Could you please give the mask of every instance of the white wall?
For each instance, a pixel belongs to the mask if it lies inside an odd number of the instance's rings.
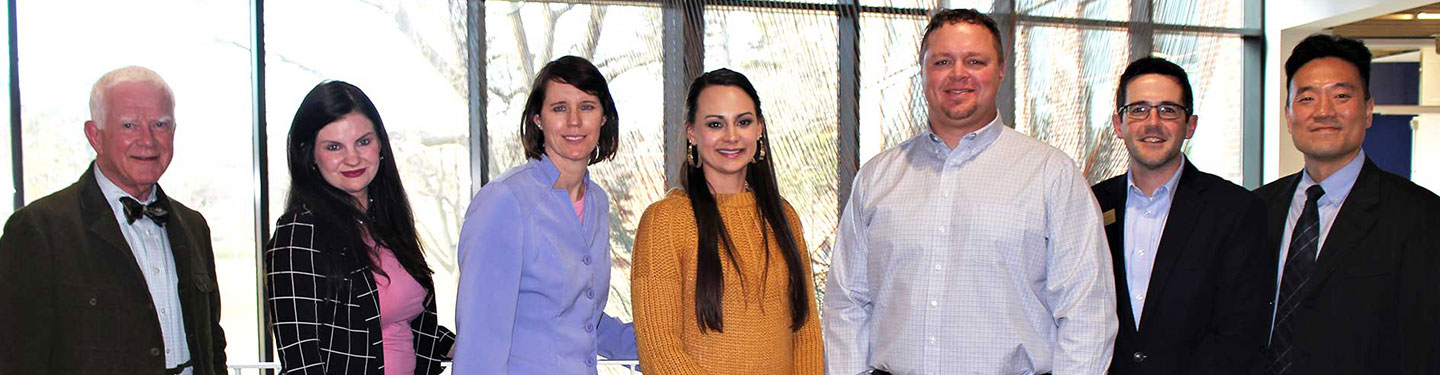
[[[1263,137],[1262,177],[1265,183],[1298,171],[1303,167],[1303,157],[1294,147],[1289,134],[1284,115],[1287,84],[1284,71],[1284,62],[1289,56],[1289,52],[1305,37],[1313,33],[1324,32],[1326,28],[1418,7],[1435,2],[1437,0],[1271,0],[1265,2],[1265,32],[1267,43],[1265,70],[1265,97]],[[1440,133],[1440,129],[1429,129],[1436,133]],[[1416,151],[1421,147],[1417,142]],[[1418,154],[1415,160],[1421,160]],[[1417,130],[1417,140],[1420,134]]]
[[[1440,114],[1425,114],[1417,117],[1413,124],[1413,132],[1411,177],[1412,181],[1432,191],[1440,191],[1440,169],[1427,161],[1440,161]],[[1429,106],[1440,105],[1440,55],[1432,48],[1422,49],[1421,64],[1420,104]]]

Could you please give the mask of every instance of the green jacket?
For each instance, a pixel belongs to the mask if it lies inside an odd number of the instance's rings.
[[[93,163],[75,184],[32,203],[10,215],[0,239],[0,375],[53,374],[164,374],[166,368],[161,328],[143,275],[95,178]],[[176,267],[178,294],[183,310],[185,329],[195,375],[225,375],[225,340],[219,321],[221,310],[209,229],[205,219],[198,213],[172,200],[170,216],[166,228]],[[156,194],[165,195],[157,186]]]

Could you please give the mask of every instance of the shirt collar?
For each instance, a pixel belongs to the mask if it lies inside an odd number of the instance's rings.
[[[935,149],[937,155],[944,159],[957,155],[968,153],[973,156],[987,149],[999,136],[1005,126],[998,114],[991,122],[981,128],[963,136],[953,150],[928,126],[924,130],[924,134]]]
[[[544,182],[548,184],[546,187],[553,186],[560,176],[558,168],[548,156],[548,155],[542,153],[540,159],[536,160],[532,160],[529,162],[537,164],[539,170],[544,177]],[[590,183],[588,168],[582,179],[582,184],[588,187]]]
[[[1337,204],[1343,202],[1353,187],[1363,166],[1366,156],[1363,149],[1358,151],[1356,156],[1346,165],[1318,184],[1324,189],[1325,193],[1320,199],[1319,204],[1324,205]],[[1307,171],[1302,171],[1302,178],[1296,191],[1302,194],[1310,186],[1317,184]]]
[[[118,204],[120,198],[125,197],[129,197],[138,201],[143,204],[148,204],[156,200],[159,191],[152,185],[151,193],[147,200],[141,200],[134,197],[120,188],[109,179],[104,174],[97,164],[93,166],[93,171],[101,191],[110,205],[115,206]]]
[[[1182,156],[1179,164],[1175,172],[1166,183],[1156,189],[1153,197],[1146,198],[1157,198],[1169,194],[1175,190],[1179,179],[1185,167],[1185,158]],[[1127,172],[1127,185],[1130,192],[1141,197],[1147,197],[1142,191],[1134,182],[1132,173]]]

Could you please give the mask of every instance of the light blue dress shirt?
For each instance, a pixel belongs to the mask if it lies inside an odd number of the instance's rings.
[[[1167,182],[1155,190],[1153,196],[1147,196],[1142,189],[1134,184],[1133,174],[1127,173],[1127,196],[1123,239],[1127,286],[1131,300],[1132,315],[1137,329],[1140,323],[1149,282],[1151,278],[1156,252],[1163,233],[1178,181],[1183,170],[1185,161],[1182,157],[1179,167]]]
[[[128,223],[120,197],[130,197],[143,204],[153,203],[156,199],[156,189],[152,188],[149,198],[141,199],[131,196],[107,178],[97,165],[93,171],[101,191],[114,214],[124,237],[142,272],[158,318],[164,344],[165,364],[167,368],[173,368],[191,360],[185,328],[183,310],[178,295],[178,279],[174,257],[169,242],[167,229],[158,225],[147,216],[142,216],[132,223]],[[193,367],[187,367],[179,374],[188,375],[193,373]]]
[[[874,368],[897,374],[1029,374],[1102,375],[1109,364],[1118,327],[1112,264],[1098,206],[1083,176],[1065,153],[1007,127],[997,120],[963,137],[952,150],[928,131],[872,158],[859,170],[839,225],[822,310],[827,371],[831,375],[857,375]]]
[[[597,355],[612,359],[636,359],[636,347],[633,325],[604,314],[610,280],[609,201],[605,192],[586,175],[584,181],[586,198],[583,220],[578,218],[566,190],[552,188],[560,173],[546,156],[511,169],[482,188],[474,198],[466,214],[459,243],[460,273],[456,315],[457,335],[453,370],[457,374],[596,374]]]
[[[1318,184],[1324,189],[1325,193],[1317,202],[1320,225],[1320,231],[1316,247],[1317,259],[1324,246],[1328,234],[1343,203],[1357,180],[1364,163],[1366,156],[1362,148],[1351,161]],[[1307,171],[1302,169],[1301,178],[1292,197],[1280,246],[1276,286],[1282,285],[1285,266],[1289,255],[1290,241],[1295,225],[1302,213],[1307,199],[1306,189],[1317,184]],[[1278,300],[1278,287],[1274,298]]]

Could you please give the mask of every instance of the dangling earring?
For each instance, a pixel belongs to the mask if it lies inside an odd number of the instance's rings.
[[[687,162],[690,167],[697,167],[698,148],[695,144],[690,142],[687,139]]]
[[[757,143],[758,152],[751,162],[752,164],[758,161],[764,161],[766,156],[766,151],[767,145],[765,141],[764,135],[761,135],[758,140]]]

